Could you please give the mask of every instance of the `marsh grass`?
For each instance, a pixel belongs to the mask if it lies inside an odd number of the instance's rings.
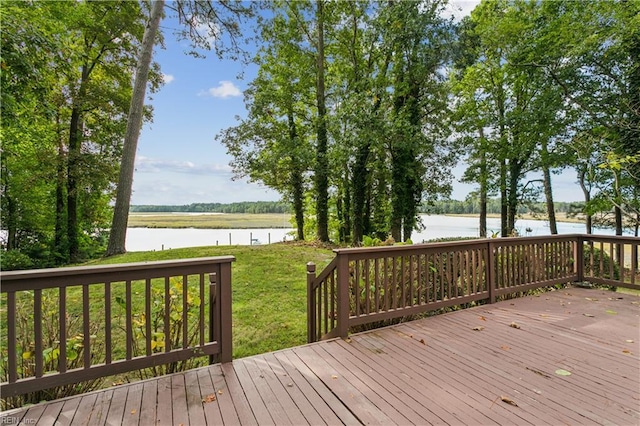
[[[157,213],[133,213],[129,215],[128,227],[135,227],[158,228],[187,228],[210,229],[238,229],[261,228],[292,228],[291,215],[287,214],[246,214],[242,213],[232,214],[195,214],[191,215],[185,214]]]

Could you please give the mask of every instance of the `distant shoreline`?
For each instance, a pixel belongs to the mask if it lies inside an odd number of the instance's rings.
[[[579,215],[576,217],[567,217],[566,213],[558,212],[556,215],[556,222],[572,223],[576,223],[585,224],[585,218]],[[536,220],[548,222],[549,221],[546,216],[542,217],[538,215],[527,214],[516,215],[516,220],[520,219],[531,220]],[[443,216],[460,217],[470,217],[479,218],[479,214],[454,214],[448,213]],[[487,218],[500,218],[500,214],[487,214]]]

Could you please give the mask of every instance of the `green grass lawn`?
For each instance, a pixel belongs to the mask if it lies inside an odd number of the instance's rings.
[[[316,262],[318,272],[334,257],[333,252],[329,249],[290,243],[257,246],[235,246],[186,248],[151,252],[134,252],[89,263],[93,265],[193,258],[211,256],[232,255],[237,258],[232,267],[233,327],[233,358],[243,357],[294,346],[306,343],[306,262]]]

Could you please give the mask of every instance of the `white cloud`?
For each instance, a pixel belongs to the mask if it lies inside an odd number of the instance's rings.
[[[218,86],[210,88],[203,94],[218,98],[237,97],[242,95],[241,91],[233,82],[229,81],[220,81]]]
[[[189,174],[166,170],[161,173],[140,173],[139,169],[135,176],[131,204],[170,205],[180,205],[201,202],[217,202],[226,203],[248,201],[276,201],[281,198],[280,194],[261,185],[240,180],[234,181],[230,177],[223,174],[212,174],[208,175],[198,174]]]
[[[135,169],[137,173],[161,173],[170,172],[194,175],[227,175],[230,177],[232,171],[230,166],[222,164],[196,164],[190,161],[169,160],[149,158],[149,157],[140,156],[136,158]]]
[[[162,76],[164,83],[167,84],[171,83],[175,78],[173,75],[169,74],[164,74],[163,72]]]

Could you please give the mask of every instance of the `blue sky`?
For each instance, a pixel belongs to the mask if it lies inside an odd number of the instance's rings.
[[[153,204],[178,205],[199,202],[279,201],[279,194],[261,185],[241,180],[233,181],[226,149],[214,139],[216,134],[228,127],[236,125],[236,116],[246,116],[242,93],[256,73],[256,67],[245,68],[244,79],[239,81],[238,75],[242,68],[241,63],[228,60],[219,60],[212,52],[204,60],[185,55],[186,42],[178,42],[171,31],[178,23],[166,17],[161,24],[165,37],[165,49],[157,47],[154,51],[154,60],[159,63],[165,78],[165,85],[146,102],[154,107],[154,122],[144,126],[139,139],[131,204]],[[581,199],[579,188],[575,182],[575,173],[571,172],[553,177],[556,201],[572,201]],[[455,181],[452,199],[462,199],[475,187]],[[462,9],[455,14],[468,14],[478,1],[474,0],[459,0],[453,3]],[[458,177],[466,167],[461,163],[454,171]]]

